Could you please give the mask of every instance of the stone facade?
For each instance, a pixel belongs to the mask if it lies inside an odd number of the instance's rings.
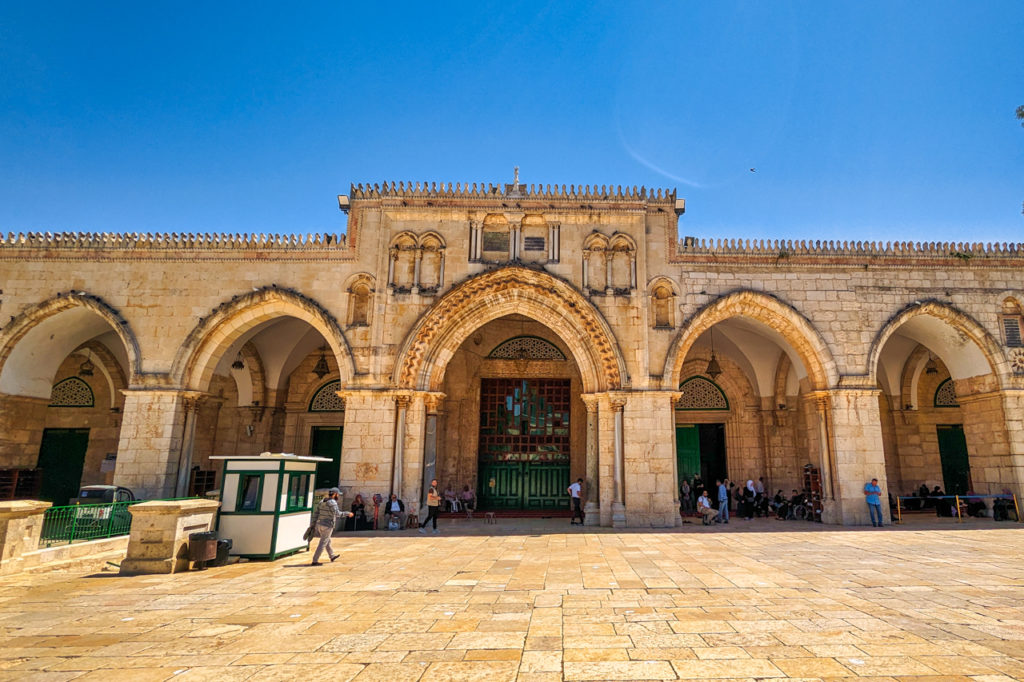
[[[805,464],[820,471],[825,520],[850,525],[868,521],[861,488],[873,476],[892,494],[955,483],[947,429],[962,435],[968,468],[958,480],[979,492],[1024,491],[1024,352],[1021,339],[1021,245],[716,241],[678,237],[684,205],[674,191],[603,187],[410,185],[353,186],[339,204],[349,215],[347,235],[339,236],[31,234],[0,236],[0,467],[34,467],[46,429],[89,429],[81,481],[125,484],[144,497],[173,497],[189,493],[192,469],[213,470],[209,456],[277,451],[311,454],[326,429],[342,429],[338,482],[349,498],[394,490],[408,501],[422,500],[425,479],[486,492],[491,481],[480,481],[481,381],[501,378],[564,379],[571,393],[565,435],[568,478],[585,478],[589,524],[666,527],[678,524],[679,426],[715,427],[725,436],[719,463],[734,481],[764,477],[771,489],[801,488]],[[96,397],[92,406],[51,407],[54,386],[74,376],[87,383]],[[519,337],[540,339],[555,352],[488,357],[498,345]],[[696,377],[711,381],[724,397],[720,404],[689,403],[684,383]],[[313,397],[332,381],[338,382],[338,409],[313,410]],[[956,406],[936,406],[935,391],[948,379],[955,389]],[[723,373],[706,375],[713,356]]]

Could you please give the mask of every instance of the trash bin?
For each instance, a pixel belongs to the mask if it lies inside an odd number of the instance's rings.
[[[217,533],[212,531],[189,534],[189,557],[190,561],[195,562],[195,568],[202,571],[206,566],[206,562],[216,559],[217,553]]]
[[[229,554],[233,544],[231,539],[222,539],[217,541],[216,557],[207,565],[217,567],[226,566],[228,562]]]

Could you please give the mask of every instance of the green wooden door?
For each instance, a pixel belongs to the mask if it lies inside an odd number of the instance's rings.
[[[56,506],[65,506],[78,495],[88,443],[89,429],[44,429],[37,468],[42,469],[42,479],[40,491],[40,499],[52,502]]]
[[[478,495],[481,509],[495,509],[550,510],[567,509],[569,503],[566,491],[569,484],[569,464],[518,462],[504,462],[494,463],[480,462],[480,490]]]
[[[699,431],[697,425],[690,424],[676,426],[676,437],[678,484],[685,479],[692,482],[695,476],[701,474]]]
[[[313,427],[311,437],[311,456],[330,458],[331,462],[321,462],[317,465],[315,488],[320,489],[338,486],[340,475],[340,464],[343,432],[342,427]]]
[[[965,435],[961,423],[951,425],[937,425],[938,442],[941,461],[945,493],[951,495],[962,495],[970,489],[970,469]]]

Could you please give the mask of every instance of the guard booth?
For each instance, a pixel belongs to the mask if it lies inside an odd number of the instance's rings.
[[[231,554],[249,558],[267,558],[272,560],[308,547],[307,542],[302,537],[310,522],[317,464],[329,460],[319,457],[299,456],[282,453],[264,453],[250,456],[213,456],[210,460],[224,460],[220,500],[221,504],[217,527],[218,537],[232,539]]]

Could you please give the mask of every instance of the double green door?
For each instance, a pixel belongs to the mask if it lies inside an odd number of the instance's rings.
[[[80,487],[89,438],[89,429],[44,429],[37,467],[42,470],[40,499],[51,502],[56,506],[68,505],[72,499],[77,498]]]
[[[481,462],[479,500],[481,509],[494,509],[553,510],[568,509],[569,464],[522,462],[507,462],[489,463]]]

